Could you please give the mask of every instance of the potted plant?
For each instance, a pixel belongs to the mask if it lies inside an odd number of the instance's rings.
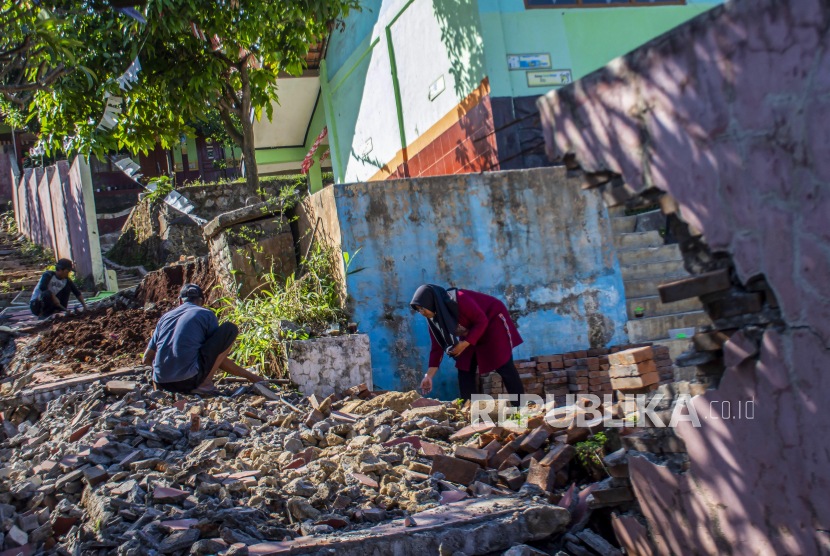
[[[634,312],[636,318],[642,318],[644,315],[644,308],[642,307],[636,307]]]

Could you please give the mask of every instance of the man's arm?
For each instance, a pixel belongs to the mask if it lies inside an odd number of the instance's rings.
[[[68,279],[68,283],[70,286],[71,291],[79,301],[85,310],[88,308],[85,302],[84,296],[71,279]]]
[[[60,302],[57,297],[54,293],[50,291],[51,297],[52,295],[52,300],[55,306],[57,306],[61,310],[66,311],[66,307],[63,306]]]
[[[144,365],[152,365],[156,354],[158,328],[156,328],[153,333],[143,356],[143,360],[142,361]]]

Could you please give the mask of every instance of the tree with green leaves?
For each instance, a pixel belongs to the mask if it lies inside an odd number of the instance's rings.
[[[32,117],[32,104],[39,94],[54,94],[58,87],[77,71],[90,88],[95,80],[107,77],[106,71],[119,72],[124,50],[116,51],[108,68],[104,65],[98,68],[97,74],[87,66],[103,47],[101,39],[110,42],[114,39],[121,45],[129,44],[143,18],[133,7],[119,5],[123,0],[109,0],[109,5],[100,0],[0,0],[0,108],[5,116],[20,125]],[[127,0],[127,4],[136,2]]]
[[[210,111],[218,112],[227,134],[242,151],[248,184],[258,185],[253,121],[265,115],[271,120],[273,113],[272,102],[279,102],[277,78],[281,72],[293,75],[301,75],[309,48],[324,38],[337,20],[360,7],[357,0],[150,0],[145,6],[139,10],[148,23],[135,29],[135,33],[127,44],[103,42],[90,61],[91,72],[110,77],[86,84],[77,74],[61,81],[54,94],[38,94],[36,102],[42,131],[53,148],[65,137],[72,138],[71,146],[81,152],[125,148],[133,151],[152,148],[158,140],[166,149],[181,133],[191,131],[186,122],[207,121]],[[136,55],[141,66],[137,81],[124,91],[111,80],[113,75],[108,56],[116,56],[120,70],[126,72],[128,59]],[[106,93],[121,100],[120,112],[113,130],[96,129]],[[85,98],[91,95],[101,99],[95,110],[90,109]]]

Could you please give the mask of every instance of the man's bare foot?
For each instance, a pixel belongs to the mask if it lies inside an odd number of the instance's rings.
[[[217,389],[212,380],[206,380],[195,389],[194,388],[194,392],[198,393],[199,392],[211,392]]]

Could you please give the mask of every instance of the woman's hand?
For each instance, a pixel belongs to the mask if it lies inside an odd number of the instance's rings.
[[[429,375],[425,375],[420,385],[423,395],[428,395],[431,391],[433,386],[432,383],[432,379]]]
[[[451,353],[454,357],[458,357],[470,344],[466,341],[461,341],[461,342],[457,344],[451,352]]]

